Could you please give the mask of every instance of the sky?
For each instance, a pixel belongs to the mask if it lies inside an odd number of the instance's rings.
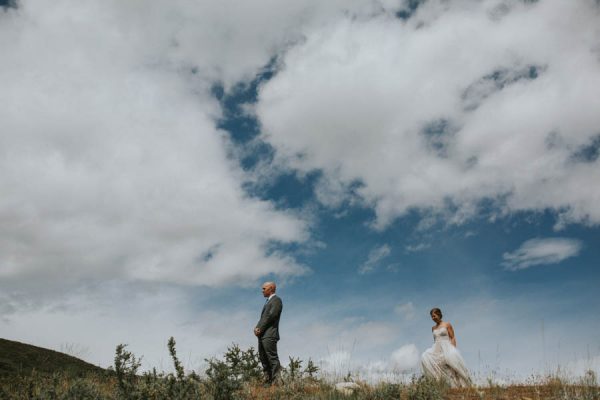
[[[262,309],[261,282],[275,280],[284,305],[279,352],[285,365],[289,356],[315,360],[327,373],[343,375],[348,371],[373,380],[418,372],[419,355],[432,344],[430,309],[438,306],[455,328],[458,346],[475,376],[510,380],[561,369],[577,375],[590,368],[600,372],[599,306],[600,204],[600,3],[595,0],[369,0],[295,1],[113,0],[0,1],[0,337],[68,352],[105,368],[113,362],[115,346],[122,343],[143,359],[143,367],[170,370],[166,341],[173,335],[186,369],[202,370],[205,358],[221,355],[229,345],[257,346],[252,331]]]

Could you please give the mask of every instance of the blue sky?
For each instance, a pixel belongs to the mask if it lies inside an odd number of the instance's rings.
[[[229,344],[255,345],[251,330],[263,301],[258,290],[263,280],[277,280],[283,304],[281,355],[316,359],[326,372],[359,374],[374,380],[400,372],[418,372],[418,357],[431,343],[429,308],[440,307],[456,329],[459,346],[474,373],[521,377],[562,367],[574,373],[600,368],[599,324],[589,313],[598,307],[600,217],[599,164],[600,11],[597,2],[490,0],[480,2],[383,0],[322,2],[305,0],[286,6],[268,1],[140,3],[24,0],[0,11],[0,49],[6,61],[0,68],[0,190],[6,195],[0,203],[0,329],[4,337],[71,352],[99,365],[109,365],[116,344],[125,343],[145,360],[145,367],[168,368],[165,342],[174,335],[190,369],[201,369],[205,357],[220,354]]]

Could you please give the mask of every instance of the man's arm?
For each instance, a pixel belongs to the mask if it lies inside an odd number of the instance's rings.
[[[276,318],[279,317],[282,311],[282,300],[278,297],[274,297],[268,306],[268,309],[259,321],[256,327],[261,334],[271,325],[272,325]]]

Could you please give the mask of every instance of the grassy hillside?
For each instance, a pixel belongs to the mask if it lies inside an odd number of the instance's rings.
[[[0,377],[4,377],[18,375],[29,375],[34,370],[40,374],[51,374],[58,372],[74,377],[79,376],[84,376],[90,373],[100,373],[104,371],[102,368],[88,363],[79,359],[66,354],[43,348],[10,340],[0,339]]]
[[[105,370],[65,354],[17,342],[0,339],[0,400],[175,400],[344,400],[348,399],[359,400],[600,400],[600,389],[595,373],[590,371],[578,380],[563,380],[555,375],[526,385],[498,386],[492,384],[460,389],[450,389],[446,383],[415,376],[410,383],[381,383],[372,385],[356,380],[349,393],[336,386],[334,381],[319,377],[319,368],[310,361],[305,364],[303,360],[290,358],[276,386],[264,387],[260,379],[262,375],[257,352],[252,348],[245,351],[233,344],[222,357],[207,360],[207,369],[199,374],[185,371],[176,355],[174,338],[170,338],[168,345],[175,372],[167,373],[154,370],[141,372],[139,359],[122,345],[116,347],[114,370]]]

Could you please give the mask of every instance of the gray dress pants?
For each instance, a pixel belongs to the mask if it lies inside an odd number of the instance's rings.
[[[277,378],[281,368],[277,352],[277,339],[270,337],[258,339],[258,345],[259,355],[265,376],[268,382],[271,383]]]

